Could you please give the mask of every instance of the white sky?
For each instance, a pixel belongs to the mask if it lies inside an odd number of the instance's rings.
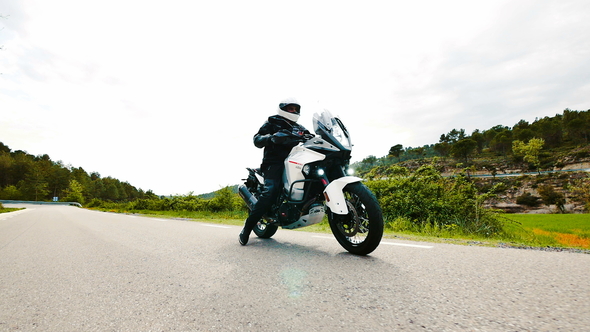
[[[325,108],[340,116],[350,131],[354,142],[353,162],[371,155],[382,157],[395,144],[415,147],[438,142],[440,135],[454,129],[483,130],[499,124],[512,126],[522,119],[532,122],[536,117],[553,116],[566,109],[590,110],[590,1],[452,1],[274,1],[179,1],[154,2],[131,0],[78,1],[68,0],[2,0],[0,10],[0,141],[14,150],[24,150],[33,155],[48,154],[53,160],[128,182],[134,186],[160,195],[210,192],[239,182],[246,175],[245,167],[258,167],[263,153],[252,144],[252,137],[269,115],[275,114],[278,102],[285,97],[297,97],[302,104],[301,124],[312,130],[311,114]]]

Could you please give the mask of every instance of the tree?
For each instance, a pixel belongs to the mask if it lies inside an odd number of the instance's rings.
[[[22,193],[18,190],[16,186],[12,185],[10,185],[0,190],[0,199],[11,200],[19,200],[23,199]]]
[[[505,126],[499,125],[497,125],[487,130],[483,131],[484,145],[484,146],[488,147],[492,150],[496,150],[494,145],[498,140],[494,141],[495,138],[496,140],[496,136],[501,133],[510,132],[510,128]]]
[[[476,142],[478,152],[480,152],[482,151],[484,147],[485,141],[484,135],[478,130],[480,129],[475,129],[472,133],[470,138]]]
[[[448,156],[450,152],[451,148],[451,146],[449,143],[445,142],[439,142],[434,145],[434,151],[438,153],[440,155],[444,157]]]
[[[118,180],[115,179],[110,177],[108,177],[103,179],[103,181],[105,188],[104,195],[105,195],[104,199],[106,200],[115,201],[119,201],[122,197]]]
[[[423,158],[426,151],[426,149],[423,145],[423,147],[420,147],[412,149],[411,151],[416,154],[419,158]]]
[[[457,129],[452,129],[449,133],[445,135],[445,134],[441,135],[439,142],[441,143],[445,142],[446,143],[451,143],[451,144],[455,143],[460,140],[466,138],[465,131],[464,129],[456,130]]]
[[[48,184],[43,173],[38,164],[32,163],[30,168],[26,174],[20,186],[25,195],[27,199],[38,201],[39,200],[45,200],[49,192],[47,189]]]
[[[76,180],[72,179],[68,188],[66,191],[66,197],[63,199],[68,202],[77,202],[81,204],[84,204],[83,188],[81,184]]]
[[[48,174],[47,178],[48,182],[48,188],[52,197],[62,197],[66,189],[68,188],[70,180],[70,174],[69,170],[65,168],[59,163],[55,163],[50,169],[47,174]]]
[[[531,127],[534,132],[536,137],[543,138],[545,142],[548,147],[556,147],[560,145],[563,139],[563,134],[564,132],[562,124],[563,115],[556,115],[554,118],[545,117],[534,122]]]
[[[397,144],[393,146],[392,146],[389,151],[388,156],[392,156],[398,158],[398,162],[399,162],[399,158],[401,154],[403,151],[403,147],[401,144]]]
[[[530,125],[527,121],[523,120],[521,120],[512,128],[513,134],[513,138],[519,140],[523,141],[527,141],[534,137],[534,133]]]
[[[505,156],[507,152],[511,145],[512,139],[512,132],[508,130],[506,130],[501,132],[494,136],[494,137],[491,141],[490,146],[492,150],[502,153]]]
[[[458,141],[452,145],[451,149],[451,153],[454,157],[463,159],[466,163],[471,154],[472,154],[477,146],[477,142],[469,138],[465,138]]]
[[[540,172],[539,168],[540,164],[539,158],[539,154],[544,144],[544,139],[533,138],[527,143],[517,140],[513,142],[512,150],[515,155],[519,156],[523,156],[523,159],[536,167],[538,172]]]
[[[0,187],[6,186],[10,184],[14,184],[11,174],[14,161],[10,154],[8,152],[4,152],[0,151]]]
[[[1,141],[0,143],[0,152],[3,152],[10,153],[11,149],[8,146],[4,145]]]
[[[588,112],[581,112],[565,109],[563,115],[563,124],[566,136],[572,143],[577,144],[583,144],[588,142],[588,137],[590,133],[590,117]]]

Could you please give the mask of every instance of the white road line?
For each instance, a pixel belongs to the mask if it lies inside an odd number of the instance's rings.
[[[381,242],[381,244],[390,245],[400,246],[409,247],[422,248],[427,249],[431,249],[434,247],[432,246],[421,245],[407,244],[401,243],[385,242]]]
[[[220,228],[229,229],[233,227],[219,225],[207,224],[201,224],[204,226],[218,228]]]
[[[431,246],[421,245],[407,244],[403,243],[385,242],[381,242],[381,244],[387,245],[391,245],[407,247],[421,248],[426,249],[431,249],[435,247]],[[326,236],[311,236],[315,238],[330,239],[334,239],[334,237]]]

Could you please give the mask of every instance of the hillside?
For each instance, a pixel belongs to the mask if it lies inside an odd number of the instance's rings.
[[[13,151],[7,146],[0,142],[0,199],[11,200],[50,201],[56,196],[62,201],[78,202],[83,204],[94,199],[98,199],[110,201],[129,201],[156,196],[151,190],[146,191],[138,189],[130,184],[111,177],[103,177],[97,172],[88,173],[81,167],[73,167],[69,165],[65,165],[60,161],[53,161],[47,154],[35,156],[21,150]]]
[[[445,176],[453,176],[464,173],[476,183],[482,193],[496,184],[501,184],[497,199],[490,203],[491,207],[498,208],[510,212],[588,212],[590,205],[590,181],[589,177],[590,165],[590,111],[572,111],[566,109],[563,114],[539,119],[530,124],[522,120],[512,127],[498,126],[482,131],[476,130],[468,136],[463,129],[458,130],[454,129],[446,134],[442,134],[438,143],[427,145],[417,148],[405,148],[400,144],[393,145],[388,154],[380,158],[370,156],[352,166],[361,177],[373,176],[379,178],[392,166],[401,166],[413,171],[426,164],[433,165]],[[557,204],[543,204],[542,194],[549,189],[543,185],[548,185],[564,202],[558,200]],[[533,141],[540,144],[534,149]],[[517,150],[518,146],[530,149]],[[556,201],[555,197],[547,201]]]

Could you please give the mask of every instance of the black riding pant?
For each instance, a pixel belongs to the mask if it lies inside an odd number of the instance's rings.
[[[268,212],[277,199],[281,191],[282,185],[282,177],[284,168],[284,164],[272,164],[261,167],[264,178],[264,188],[256,203],[250,212],[249,216],[246,220],[244,228],[248,231],[251,231],[259,220]]]

